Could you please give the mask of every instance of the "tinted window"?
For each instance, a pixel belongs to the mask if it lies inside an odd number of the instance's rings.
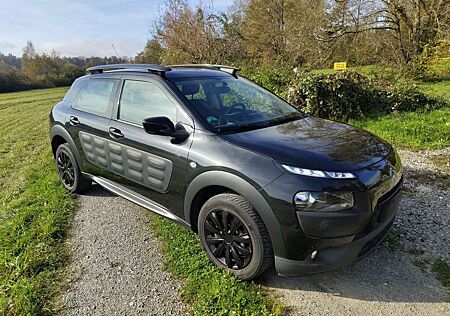
[[[113,97],[113,93],[119,81],[112,79],[91,79],[88,84],[84,88],[78,95],[76,102],[76,108],[80,110],[98,115],[105,116],[107,115],[108,109],[111,101]]]
[[[143,120],[146,118],[160,116],[166,116],[174,122],[176,121],[176,107],[168,98],[159,87],[154,84],[148,82],[127,80],[124,85],[121,97],[119,113],[119,119],[129,122],[141,125]]]

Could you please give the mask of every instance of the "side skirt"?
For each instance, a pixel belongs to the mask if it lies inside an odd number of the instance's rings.
[[[132,202],[157,214],[167,218],[187,228],[191,228],[190,224],[170,212],[167,208],[143,196],[133,192],[118,184],[104,178],[95,176],[85,173],[83,175],[91,179],[98,184],[109,191],[122,197]]]

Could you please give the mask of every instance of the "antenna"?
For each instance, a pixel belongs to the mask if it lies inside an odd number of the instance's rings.
[[[120,59],[120,57],[113,43],[111,45],[117,57]]]

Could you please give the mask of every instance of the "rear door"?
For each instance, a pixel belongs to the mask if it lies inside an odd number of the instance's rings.
[[[174,143],[170,136],[151,135],[145,132],[141,122],[146,118],[160,116],[168,117],[175,124],[180,123],[189,131],[193,131],[192,119],[186,114],[177,97],[159,78],[152,79],[147,76],[126,76],[122,82],[121,93],[110,124],[109,133],[109,151],[110,167],[116,181],[134,191],[157,202],[174,212],[178,217],[183,218],[183,198],[185,191],[186,174],[188,153],[192,140],[192,135],[181,143]]]
[[[70,108],[67,114],[68,119],[66,125],[66,127],[75,142],[82,161],[80,163],[82,171],[95,175],[107,176],[108,163],[107,144],[107,140],[109,136],[109,123],[111,119],[114,101],[117,95],[120,82],[120,78],[114,78],[96,77],[89,80],[73,100]]]

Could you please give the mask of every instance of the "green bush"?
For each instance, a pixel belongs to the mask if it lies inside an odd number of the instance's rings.
[[[405,79],[389,85],[384,79],[379,81],[375,78],[371,78],[355,72],[349,71],[329,74],[310,74],[302,75],[293,82],[287,95],[289,101],[303,111],[319,117],[347,122],[349,119],[362,117],[368,114],[379,113],[390,113],[396,111],[407,111],[428,110],[441,107],[446,103],[427,96],[419,90],[417,85]]]
[[[407,80],[400,80],[383,91],[380,92],[382,96],[380,101],[385,103],[388,111],[400,111],[400,112],[421,110],[425,111],[441,107],[444,102],[434,98],[429,97],[419,90],[419,86],[415,83]]]
[[[260,85],[266,89],[278,95],[283,96],[285,95],[289,86],[290,80],[291,82],[291,77],[284,67],[270,67],[272,68],[264,67],[260,67],[258,68],[242,68],[241,74],[251,80]]]
[[[37,75],[31,78],[24,75],[18,71],[14,70],[10,70],[5,72],[0,72],[0,93],[5,92],[11,92],[42,88],[49,88],[66,86],[70,86],[75,79],[85,74],[84,70],[72,64],[65,64],[58,73],[52,73]]]

